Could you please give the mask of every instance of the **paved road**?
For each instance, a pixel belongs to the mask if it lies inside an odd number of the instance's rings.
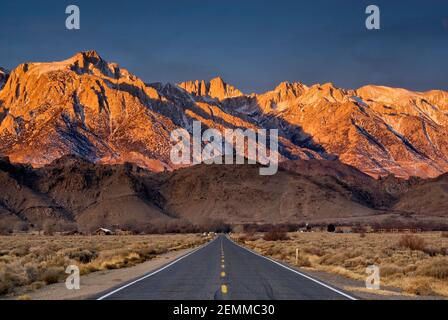
[[[221,234],[214,240],[202,247],[158,270],[116,289],[102,294],[98,299],[105,299],[126,300],[130,299],[161,300],[227,300],[261,300],[348,299],[352,297],[295,271],[279,263],[258,255],[236,244]]]

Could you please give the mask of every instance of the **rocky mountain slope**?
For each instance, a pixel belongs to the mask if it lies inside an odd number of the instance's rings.
[[[432,180],[399,180],[390,178],[377,180],[353,168],[336,161],[297,161],[288,165],[298,167],[306,166],[308,171],[300,173],[283,168],[274,176],[259,176],[258,165],[199,165],[170,172],[155,173],[131,164],[119,165],[94,164],[89,161],[71,156],[65,156],[44,167],[35,169],[28,166],[12,164],[6,158],[0,159],[0,182],[2,189],[0,196],[0,225],[14,226],[20,223],[40,227],[47,222],[56,223],[65,222],[75,224],[82,230],[91,230],[101,226],[119,226],[125,228],[142,228],[146,226],[166,224],[182,221],[199,225],[207,221],[222,221],[233,224],[250,223],[289,223],[368,222],[381,221],[389,217],[408,223],[425,220],[440,221],[447,218],[448,182],[446,175]]]
[[[140,80],[115,64],[108,64],[98,56],[96,52],[83,52],[65,61],[54,63],[25,63],[14,69],[0,94],[1,107],[0,112],[0,152],[10,157],[12,161],[37,165],[46,164],[66,154],[76,154],[90,160],[111,163],[129,161],[157,170],[163,170],[164,164],[169,160],[166,150],[170,149],[169,134],[175,127],[171,120],[148,108],[152,97],[159,99],[157,92],[147,86]]]
[[[209,81],[200,80],[176,84],[147,84],[116,64],[106,62],[94,51],[79,53],[65,61],[45,63],[24,63],[13,70],[0,92],[0,155],[11,157],[11,161],[41,166],[68,154],[78,155],[93,162],[109,164],[129,162],[157,171],[176,168],[168,159],[171,146],[169,136],[172,129],[183,128],[191,131],[193,119],[201,121],[204,127],[222,130],[226,128],[279,128],[281,161],[304,159],[337,159],[375,177],[392,174],[407,178],[411,176],[435,177],[448,171],[448,144],[447,140],[448,112],[448,91],[413,92],[408,90],[369,85],[355,90],[340,89],[330,83],[309,86],[299,83],[282,83],[273,90],[262,94],[244,94],[218,77]]]
[[[2,186],[2,192],[0,196],[0,220],[21,221],[38,226],[48,221],[59,222],[57,221],[76,222],[83,229],[95,228],[99,226],[119,224],[120,225],[142,225],[156,221],[164,221],[170,218],[158,206],[157,199],[141,185],[135,177],[141,169],[129,165],[105,166],[94,164],[88,161],[70,156],[66,156],[57,160],[50,165],[35,170],[28,166],[14,165],[4,158],[0,162],[0,182]]]

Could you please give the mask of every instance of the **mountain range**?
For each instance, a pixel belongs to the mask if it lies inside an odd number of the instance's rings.
[[[279,129],[281,160],[337,159],[341,162],[352,166],[373,177],[386,176],[390,174],[404,178],[415,176],[426,178],[435,177],[448,171],[447,127],[448,123],[448,92],[439,90],[424,92],[370,85],[354,90],[340,89],[330,83],[308,86],[301,83],[283,82],[271,91],[260,94],[245,94],[219,77],[209,81],[199,80],[176,84],[146,83],[115,63],[107,63],[96,51],[86,51],[60,62],[21,64],[9,73],[3,68],[0,75],[0,154],[17,163],[28,163],[36,167],[48,164],[64,155],[77,155],[96,163],[115,164],[130,162],[155,171],[171,170],[176,168],[170,161],[170,132],[178,127],[191,131],[193,120],[201,121],[204,128]]]
[[[448,92],[437,90],[424,92],[370,85],[354,90],[340,89],[330,83],[308,86],[301,83],[283,82],[270,92],[246,94],[218,77],[209,81],[197,80],[175,84],[146,83],[115,63],[107,63],[96,51],[86,51],[60,62],[25,63],[10,71],[0,68],[0,222],[40,225],[45,221],[66,221],[88,230],[100,226],[145,226],[183,221],[199,224],[205,221],[223,221],[234,224],[251,223],[355,222],[380,221],[389,218],[410,223],[443,221],[448,215],[448,138]],[[263,177],[258,174],[258,165],[198,165],[180,168],[170,162],[170,132],[182,127],[191,133],[193,121],[201,121],[203,129],[279,129],[280,171],[273,176]]]

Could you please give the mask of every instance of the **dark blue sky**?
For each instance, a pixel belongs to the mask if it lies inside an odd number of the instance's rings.
[[[147,81],[178,82],[193,79],[208,79],[218,75],[246,92],[259,92],[271,89],[282,80],[299,81],[307,84],[331,82],[340,87],[352,88],[371,83],[420,90],[435,88],[448,90],[448,0],[386,0],[334,0],[292,1],[234,0],[105,1],[101,0],[79,1],[46,1],[0,0],[0,66],[11,69],[24,61],[45,61],[62,60],[81,50],[96,49],[106,60],[116,62]],[[81,8],[81,31],[65,30],[65,6],[76,3]],[[365,27],[365,7],[370,4],[377,4],[381,10],[381,31],[368,31]]]

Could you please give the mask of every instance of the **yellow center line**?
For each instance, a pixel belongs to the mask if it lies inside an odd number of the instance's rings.
[[[224,270],[225,266],[224,263],[223,265],[222,263],[221,268],[223,268]]]
[[[228,292],[228,289],[226,285],[221,285],[221,291],[224,295],[225,294]]]
[[[226,275],[226,273],[225,272],[221,272],[221,277],[225,277]]]

